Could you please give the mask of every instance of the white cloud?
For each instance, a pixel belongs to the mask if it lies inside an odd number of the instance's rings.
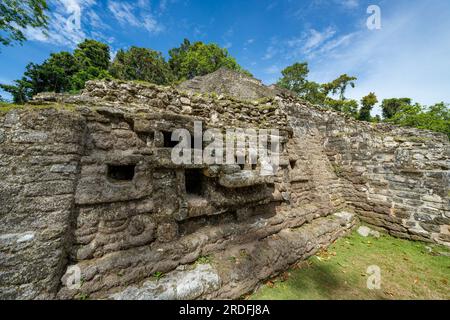
[[[419,1],[412,5],[398,6],[383,10],[382,29],[373,31],[363,29],[359,32],[344,36],[325,45],[331,48],[341,42],[342,44],[332,50],[322,49],[310,65],[312,79],[319,82],[327,82],[344,73],[358,77],[356,88],[348,91],[348,96],[358,100],[370,92],[375,92],[380,100],[393,97],[409,97],[422,104],[432,104],[442,101],[450,102],[450,41],[450,21],[445,13],[450,11],[450,2],[444,1],[429,3],[425,1]]]
[[[348,98],[359,100],[370,92],[375,92],[380,100],[395,97],[409,97],[422,104],[429,105],[442,101],[450,103],[450,40],[450,21],[447,16],[450,11],[450,2],[419,0],[413,3],[405,1],[391,2],[381,6],[382,14],[382,29],[370,31],[365,24],[365,19],[360,20],[359,29],[352,32],[342,33],[332,28],[320,29],[312,29],[305,34],[269,44],[262,60],[277,59],[279,66],[286,66],[298,61],[308,61],[311,72],[310,79],[322,83],[329,82],[344,73],[358,77],[355,89],[349,89],[347,93]],[[267,84],[274,80],[270,75],[277,69],[272,66],[260,69],[259,75]],[[379,107],[376,112],[380,112]]]
[[[336,32],[333,28],[330,27],[328,28],[322,32],[312,29],[309,32],[308,36],[307,36],[302,49],[305,53],[309,53],[316,48],[320,46],[332,37],[333,37]]]
[[[27,38],[31,40],[50,43],[56,45],[60,45],[69,47],[73,47],[87,38],[93,38],[110,43],[115,42],[114,37],[108,36],[100,31],[113,29],[99,16],[98,1],[94,0],[49,0],[50,7],[49,24],[48,32],[44,32],[40,29],[32,28],[27,28],[24,32]],[[152,14],[149,0],[140,0],[136,3],[117,1],[108,1],[107,5],[107,9],[112,13],[114,18],[123,26],[128,26],[145,29],[151,34],[159,34],[163,29],[163,27]]]
[[[222,46],[226,49],[228,49],[232,47],[232,42],[228,42],[230,41],[227,42]]]
[[[72,46],[78,43],[84,39],[86,35],[82,28],[82,23],[83,13],[85,9],[95,4],[95,0],[61,0],[59,1],[53,0],[49,2],[52,7],[50,15],[48,32],[46,33],[39,29],[33,28],[27,28],[24,33],[28,39],[38,41],[52,43],[58,45]]]
[[[280,74],[281,70],[281,68],[277,65],[273,65],[271,66],[270,66],[264,69],[263,72],[270,75]]]
[[[138,0],[137,3],[137,5],[141,8],[148,8],[150,7],[150,3],[149,0]]]
[[[120,2],[114,1],[109,1],[108,4],[108,8],[112,13],[117,20],[122,24],[128,24],[132,26],[136,26],[136,27],[141,25],[141,23],[138,18],[133,13],[133,7],[131,4],[127,3]]]
[[[109,29],[110,27],[105,23],[102,20],[94,10],[88,10],[86,14],[89,20],[89,22],[92,28],[97,29]]]
[[[160,32],[164,29],[153,16],[150,11],[150,4],[145,0],[139,0],[137,6],[139,9],[139,13],[135,12],[136,7],[129,3],[116,1],[108,1],[108,8],[111,12],[116,20],[123,26],[129,26],[146,29],[150,34],[156,34]]]
[[[354,9],[358,7],[359,7],[359,0],[337,0],[337,2],[344,6],[346,8],[350,9]]]
[[[341,47],[344,47],[350,44],[350,43],[357,35],[357,33],[349,33],[351,34],[346,34],[333,39],[327,42],[320,48],[319,53],[322,54],[328,53],[333,51]]]
[[[337,32],[334,28],[329,27],[322,31],[319,31],[312,29],[298,37],[292,38],[286,41],[283,46],[289,48],[284,50],[283,54],[285,58],[290,59],[307,58],[308,60],[313,58],[320,53],[322,54],[326,52],[334,50],[340,46],[347,44],[351,37],[350,35],[341,36],[336,38],[335,36]]]
[[[160,0],[159,8],[160,12],[164,12],[167,8],[168,2],[167,0]]]
[[[273,58],[282,52],[282,50],[280,46],[277,42],[278,41],[272,41],[272,44],[267,47],[265,53],[263,57],[263,60],[269,60]]]

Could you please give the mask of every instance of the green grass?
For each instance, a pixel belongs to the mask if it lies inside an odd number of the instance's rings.
[[[213,258],[211,255],[207,255],[205,256],[201,256],[196,260],[196,264],[210,264],[212,262]]]
[[[32,111],[35,110],[52,109],[72,111],[72,112],[76,110],[76,105],[70,104],[53,103],[38,105],[32,105],[28,104],[20,105],[17,104],[0,102],[0,115],[5,114],[11,111],[16,109],[21,110],[28,110]]]
[[[164,273],[158,271],[153,274],[153,279],[158,280],[162,279],[165,275],[164,274]]]
[[[12,104],[13,103],[0,102],[0,113],[7,113],[12,110],[15,109],[23,107],[22,105]]]
[[[257,300],[263,299],[272,300],[316,300],[331,299],[336,300],[359,299],[450,299],[450,257],[438,254],[444,252],[449,253],[449,248],[441,246],[403,240],[384,235],[378,239],[370,237],[365,239],[354,232],[350,236],[340,239],[328,249],[305,261],[299,263],[278,278],[270,280],[255,293],[247,298]],[[367,285],[368,276],[367,268],[373,264],[381,268],[381,290],[368,290]]]

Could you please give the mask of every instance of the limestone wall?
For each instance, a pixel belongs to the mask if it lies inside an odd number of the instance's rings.
[[[210,94],[202,95],[145,84],[103,81],[89,83],[82,94],[74,96],[43,94],[36,97],[31,107],[0,111],[0,297],[29,299],[42,298],[76,298],[82,296],[100,298],[155,297],[154,284],[144,285],[157,272],[172,274],[177,280],[180,270],[190,270],[200,257],[213,256],[214,287],[187,297],[216,297],[234,298],[253,289],[261,280],[281,271],[296,260],[309,256],[353,226],[352,216],[342,211],[354,211],[366,222],[386,229],[393,235],[448,244],[449,186],[449,140],[442,135],[417,130],[367,124],[346,119],[337,114],[308,106],[287,96],[248,101]],[[201,121],[205,128],[234,128],[279,129],[281,137],[280,166],[274,178],[259,177],[261,165],[175,165],[171,160],[171,148],[166,138],[174,129],[185,128],[192,133],[195,121]],[[82,287],[76,290],[66,287],[70,265],[81,269]]]
[[[83,152],[85,125],[82,117],[75,113],[50,109],[33,111],[13,110],[0,116],[0,298],[13,298],[32,299],[53,297],[60,284],[60,278],[64,273],[68,261],[67,254],[71,244],[71,220],[74,210],[74,196],[79,174],[79,162]]]
[[[354,209],[362,221],[387,230],[392,235],[413,240],[430,241],[450,245],[450,145],[446,135],[423,130],[380,124],[376,125],[352,120],[330,111],[318,111],[295,102],[285,102],[287,111],[291,114],[293,124],[317,136],[317,142],[323,146],[323,151],[327,156],[339,181],[333,188],[343,196],[348,206]]]

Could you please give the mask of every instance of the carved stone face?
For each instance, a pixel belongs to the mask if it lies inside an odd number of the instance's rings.
[[[143,233],[146,228],[145,224],[143,220],[143,217],[139,216],[134,216],[136,217],[131,218],[128,228],[129,231],[132,236],[137,236]]]

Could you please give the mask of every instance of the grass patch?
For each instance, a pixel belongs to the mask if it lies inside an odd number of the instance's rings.
[[[21,105],[9,103],[0,103],[0,114],[5,114],[11,111],[16,109],[21,110],[26,110],[30,111],[37,110],[52,109],[61,110],[65,110],[73,112],[75,111],[77,106],[73,104],[55,103],[36,105],[27,104]]]
[[[343,168],[340,166],[336,164],[337,165],[333,165],[333,170],[338,177],[342,175],[343,171]]]
[[[80,300],[89,300],[89,295],[84,293],[82,293],[78,294],[75,298],[75,299]]]
[[[23,105],[19,105],[10,103],[0,102],[0,113],[7,113],[12,110],[20,108],[23,108]]]
[[[164,273],[158,271],[156,272],[152,275],[153,279],[157,280],[158,281],[164,277],[165,276]]]
[[[327,249],[305,261],[299,263],[280,277],[270,280],[255,293],[247,298],[255,300],[265,299],[270,300],[321,300],[328,299],[337,300],[360,299],[364,300],[385,299],[450,299],[449,283],[450,279],[450,257],[436,254],[438,252],[450,252],[449,248],[443,246],[433,245],[399,239],[384,235],[378,239],[370,237],[365,239],[355,232],[349,236],[341,239]],[[367,281],[370,276],[367,272],[368,266],[377,265],[381,270],[381,290],[368,290]]]
[[[208,255],[204,256],[200,256],[196,261],[197,266],[199,264],[209,264],[211,263],[213,258],[212,257],[211,255]]]

